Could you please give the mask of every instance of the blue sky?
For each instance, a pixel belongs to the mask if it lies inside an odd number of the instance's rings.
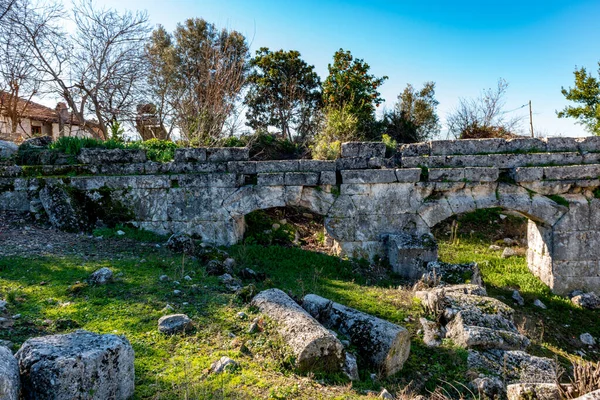
[[[482,89],[495,86],[499,77],[509,82],[506,109],[510,110],[532,101],[535,130],[545,136],[580,136],[588,134],[571,120],[557,118],[554,112],[568,104],[560,92],[561,86],[573,86],[573,72],[576,66],[584,66],[595,74],[600,60],[600,1],[512,1],[382,1],[278,0],[166,0],[97,0],[97,4],[120,9],[146,9],[153,24],[161,24],[172,31],[177,23],[191,17],[201,17],[219,26],[237,30],[246,35],[254,51],[260,47],[298,50],[306,61],[314,66],[323,80],[327,74],[327,66],[336,50],[343,48],[370,64],[373,74],[390,76],[381,89],[387,107],[392,107],[398,95],[408,83],[418,86],[429,80],[436,82],[436,96],[440,103],[438,109],[441,119],[458,104],[458,99],[478,96]],[[510,115],[528,115],[525,108]]]

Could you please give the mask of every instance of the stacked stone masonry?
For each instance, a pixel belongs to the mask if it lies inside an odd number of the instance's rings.
[[[212,244],[231,245],[242,239],[245,227],[244,216],[255,210],[289,206],[301,206],[325,216],[325,227],[340,253],[356,256],[386,255],[385,238],[392,234],[408,233],[418,235],[429,233],[432,227],[454,215],[479,209],[497,207],[522,214],[530,219],[528,259],[530,269],[559,294],[573,289],[600,290],[600,198],[600,137],[535,139],[531,138],[440,141],[401,145],[394,157],[386,158],[385,144],[352,142],[342,144],[342,157],[334,161],[302,160],[252,161],[247,148],[213,148],[177,149],[173,163],[149,162],[143,150],[82,150],[75,164],[64,163],[64,157],[45,157],[56,161],[52,165],[0,166],[0,210],[38,213],[45,212],[55,225],[64,229],[77,230],[115,215],[139,227],[163,234],[183,232],[197,236]]]

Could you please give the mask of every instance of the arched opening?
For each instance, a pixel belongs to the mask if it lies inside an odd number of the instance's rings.
[[[287,206],[256,210],[245,216],[245,227],[243,240],[244,244],[275,245],[290,247],[299,247],[306,250],[325,252],[329,252],[331,245],[324,227],[324,217],[303,206]]]

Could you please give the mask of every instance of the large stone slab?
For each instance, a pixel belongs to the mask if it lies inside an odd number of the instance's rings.
[[[85,331],[77,331],[69,334],[48,336],[28,339],[16,354],[19,366],[23,388],[23,394],[25,399],[54,399],[58,400],[77,399],[128,399],[134,394],[134,352],[129,342],[125,337],[114,335],[101,335]]]

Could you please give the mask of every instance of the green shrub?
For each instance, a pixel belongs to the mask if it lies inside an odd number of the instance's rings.
[[[398,145],[398,142],[395,140],[390,136],[386,134],[382,134],[382,141],[386,146],[386,157],[390,157],[396,153]]]
[[[349,141],[358,141],[364,139],[359,133],[359,124],[358,119],[355,115],[351,113],[348,107],[344,107],[341,109],[331,109],[327,111],[324,127],[316,136],[312,147],[311,145],[312,155],[314,159],[334,159],[340,157],[341,143]]]
[[[163,162],[168,162],[173,160],[174,158],[175,149],[179,146],[170,140],[162,140],[154,138],[143,142],[135,142],[128,146],[129,148],[133,148],[137,145],[140,148],[146,150],[147,158],[152,161]]]

